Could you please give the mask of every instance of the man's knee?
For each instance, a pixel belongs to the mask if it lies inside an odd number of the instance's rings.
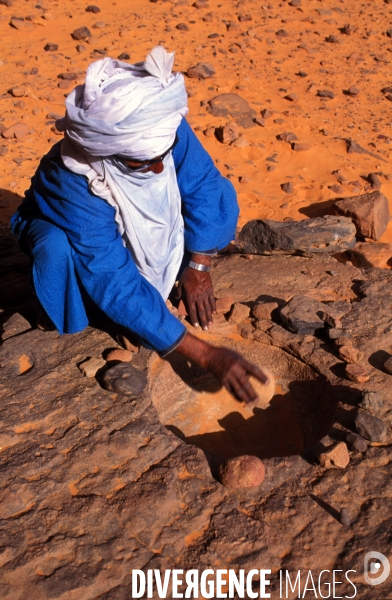
[[[42,220],[37,220],[32,223],[29,229],[27,236],[27,242],[31,255],[35,261],[56,264],[67,261],[71,258],[71,249],[66,234],[59,228],[52,224]]]

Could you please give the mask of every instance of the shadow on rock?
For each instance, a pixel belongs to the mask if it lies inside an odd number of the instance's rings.
[[[232,412],[218,421],[222,430],[187,437],[178,427],[169,424],[167,428],[185,442],[197,446],[207,454],[214,455],[225,459],[246,454],[255,456],[261,459],[276,457],[282,457],[301,454],[314,445],[331,429],[337,404],[337,398],[333,388],[325,379],[318,380],[290,382],[288,393],[275,395],[268,407],[264,409],[255,407],[252,416],[246,420],[240,412]],[[200,415],[201,421],[204,415]]]

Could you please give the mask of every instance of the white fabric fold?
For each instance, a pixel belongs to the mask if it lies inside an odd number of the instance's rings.
[[[182,260],[184,248],[184,227],[181,212],[181,202],[173,159],[170,152],[164,159],[164,170],[161,174],[133,172],[127,168],[118,156],[144,160],[148,160],[161,155],[171,146],[182,118],[187,112],[187,99],[183,76],[171,72],[175,54],[169,54],[161,47],[155,47],[144,62],[132,65],[108,58],[96,62],[88,67],[85,85],[76,87],[66,100],[65,137],[62,146],[62,158],[65,165],[72,171],[87,177],[90,190],[113,206],[118,229],[140,272],[166,299],[174,283]]]

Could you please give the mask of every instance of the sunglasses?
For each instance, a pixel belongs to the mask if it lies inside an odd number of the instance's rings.
[[[148,161],[140,161],[136,159],[132,159],[130,158],[126,159],[117,155],[116,158],[120,160],[130,171],[135,172],[142,171],[156,164],[161,163],[164,159],[174,148],[178,144],[178,139],[177,135],[176,135],[173,143],[169,149],[167,150],[160,156]],[[136,166],[128,165],[128,161],[134,162],[139,164]]]

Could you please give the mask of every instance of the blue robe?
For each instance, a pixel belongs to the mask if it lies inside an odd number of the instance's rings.
[[[124,246],[114,219],[115,209],[102,199],[90,192],[86,178],[67,169],[60,158],[61,141],[43,158],[33,178],[25,199],[11,221],[12,231],[18,235],[22,249],[31,256],[33,281],[38,298],[60,333],[76,333],[88,326],[85,298],[86,294],[113,322],[132,331],[144,346],[164,354],[176,345],[185,333],[185,326],[170,313],[158,291],[139,273],[129,251]],[[225,247],[234,237],[239,212],[234,188],[230,182],[221,175],[184,118],[177,131],[178,139],[173,155],[181,198],[186,251],[192,252],[213,253]]]

